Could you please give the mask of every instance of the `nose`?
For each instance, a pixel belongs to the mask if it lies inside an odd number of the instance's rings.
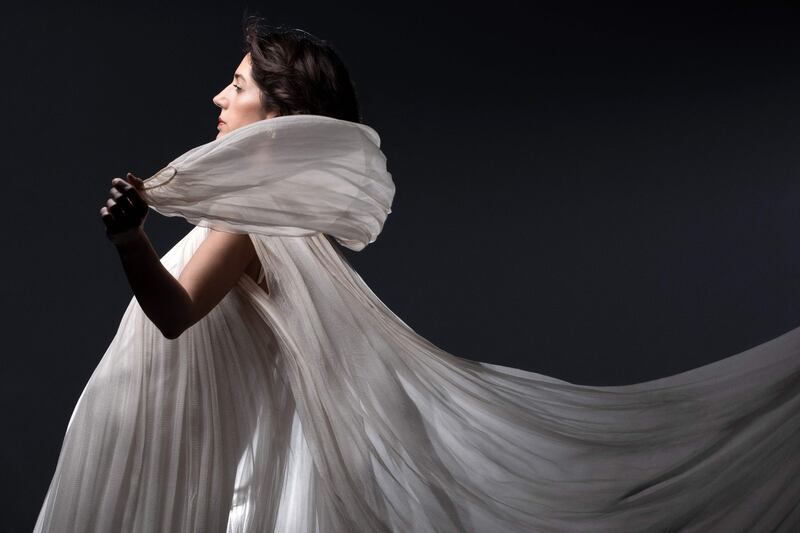
[[[221,97],[221,93],[215,96],[212,100],[215,106],[219,107],[220,109],[224,108],[223,104],[223,100]]]

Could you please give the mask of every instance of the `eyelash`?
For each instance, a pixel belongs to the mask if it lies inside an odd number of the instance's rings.
[[[236,89],[237,92],[240,92],[241,90],[241,88],[235,84],[232,84]]]

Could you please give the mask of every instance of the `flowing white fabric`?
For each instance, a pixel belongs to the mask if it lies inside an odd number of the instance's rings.
[[[394,190],[376,132],[367,126],[325,117],[303,115],[267,119],[185,153],[146,182],[148,203],[162,215],[183,217],[197,225],[161,259],[176,277],[211,229],[250,234],[268,282],[268,294],[246,274],[220,304],[176,340],[165,339],[133,298],[114,338],[81,395],[70,420],[54,476],[34,531],[295,532],[460,532],[799,531],[800,522],[800,328],[723,360],[661,379],[624,386],[583,386],[532,372],[459,358],[428,342],[388,309],[324,236],[329,235],[357,251],[376,239],[389,212]]]

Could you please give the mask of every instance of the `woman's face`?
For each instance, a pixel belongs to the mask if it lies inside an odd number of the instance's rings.
[[[277,116],[276,112],[267,113],[263,110],[260,99],[260,89],[253,80],[251,74],[251,67],[250,54],[248,53],[243,59],[235,72],[232,82],[213,98],[213,103],[221,109],[219,119],[217,139],[229,132],[248,124]]]

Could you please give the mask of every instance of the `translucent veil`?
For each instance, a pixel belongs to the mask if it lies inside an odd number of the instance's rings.
[[[312,115],[295,115],[254,123],[185,153],[145,182],[147,201],[159,214],[184,217],[202,231],[164,256],[176,273],[209,228],[250,235],[268,280],[268,294],[245,275],[230,298],[176,341],[153,340],[158,334],[133,301],[121,325],[119,339],[135,318],[140,337],[131,353],[145,349],[153,361],[171,349],[177,365],[205,350],[215,366],[203,374],[210,382],[195,391],[199,404],[228,407],[205,412],[207,438],[190,449],[218,469],[219,475],[194,476],[190,502],[216,493],[212,483],[229,482],[230,488],[211,512],[190,505],[179,508],[127,498],[106,498],[98,488],[95,496],[114,511],[83,523],[135,524],[134,515],[150,513],[151,524],[205,524],[208,531],[494,531],[798,531],[800,518],[800,328],[723,360],[665,378],[631,385],[602,387],[579,385],[532,372],[459,358],[425,340],[387,308],[323,235],[359,251],[377,238],[389,213],[395,189],[376,131],[365,125]],[[226,428],[235,428],[242,445],[226,447]],[[151,446],[164,446],[176,433],[162,430]],[[129,457],[142,447],[131,436],[122,456]],[[45,504],[39,523],[46,523],[58,514]],[[141,404],[149,387],[125,392]],[[97,422],[85,415],[83,429],[97,435]],[[106,486],[118,486],[118,480],[96,469]],[[229,402],[209,397],[221,390],[234,396]],[[259,371],[246,373],[237,368],[245,359]],[[253,394],[237,396],[227,389],[237,385]],[[171,473],[177,455],[161,467]],[[70,457],[63,452],[59,464],[67,468]],[[113,406],[120,398],[106,395],[105,401]],[[86,388],[101,395],[97,382]],[[182,412],[163,402],[167,412]]]

